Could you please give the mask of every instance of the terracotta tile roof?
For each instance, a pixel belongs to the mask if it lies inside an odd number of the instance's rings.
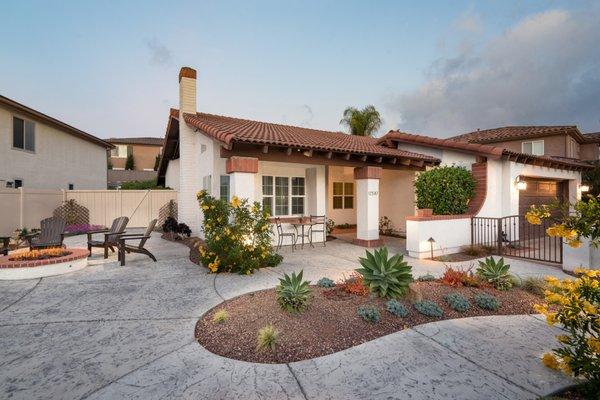
[[[240,142],[256,144],[290,147],[364,155],[405,158],[435,163],[440,162],[437,158],[426,155],[380,146],[377,139],[369,137],[354,136],[339,132],[335,132],[262,122],[222,116],[203,113],[183,115],[186,123],[199,129],[207,135],[219,141],[228,146],[233,142]]]
[[[585,139],[586,143],[600,143],[600,132],[596,132],[594,133],[587,133],[583,135]]]
[[[561,134],[568,134],[575,138],[580,143],[584,141],[583,137],[576,126],[509,126],[490,129],[480,130],[448,138],[451,140],[463,141],[471,143],[490,143],[518,139],[531,138]]]
[[[129,170],[118,170],[112,169],[108,171],[108,184],[111,186],[121,183],[125,182],[144,181],[152,180],[157,178],[157,171],[151,171]]]
[[[131,137],[129,138],[110,138],[105,140],[108,142],[114,144],[130,144],[149,145],[162,146],[165,138],[149,137]]]
[[[390,145],[390,142],[400,142],[417,144],[421,144],[428,147],[452,149],[459,151],[484,155],[497,159],[503,155],[503,148],[486,145],[469,143],[467,142],[455,141],[448,139],[442,139],[421,135],[407,133],[399,131],[391,131],[379,139],[377,143]]]
[[[444,139],[434,138],[422,135],[410,134],[398,131],[391,131],[379,139],[378,142],[389,146],[396,142],[409,143],[426,147],[448,149],[476,154],[495,159],[502,158],[522,163],[564,169],[589,169],[593,168],[590,163],[570,158],[550,156],[537,156],[511,151],[500,147],[483,144],[471,143],[449,139]]]

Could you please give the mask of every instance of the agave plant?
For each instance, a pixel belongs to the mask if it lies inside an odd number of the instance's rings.
[[[396,298],[404,295],[413,279],[411,272],[411,266],[404,262],[402,254],[397,254],[389,259],[387,246],[373,252],[366,251],[366,258],[359,258],[362,268],[355,270],[363,276],[364,284],[369,287],[370,291],[381,297],[392,298]]]
[[[484,261],[480,261],[476,273],[479,277],[492,284],[497,290],[509,290],[513,285],[512,276],[508,273],[510,265],[505,263],[503,258],[501,258],[497,261],[492,257],[488,257]]]
[[[299,312],[304,310],[308,304],[310,297],[309,281],[303,281],[303,271],[300,271],[297,275],[293,272],[291,276],[286,274],[279,280],[280,282],[276,289],[277,293],[277,300],[282,308],[290,312]]]

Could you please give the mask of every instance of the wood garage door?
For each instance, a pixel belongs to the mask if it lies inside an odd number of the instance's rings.
[[[519,214],[524,215],[528,210],[531,205],[535,205],[550,204],[558,200],[562,202],[565,198],[564,182],[543,180],[541,179],[525,179],[527,183],[527,189],[519,192]]]

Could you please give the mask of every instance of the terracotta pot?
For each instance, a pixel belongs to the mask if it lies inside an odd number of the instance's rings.
[[[420,217],[427,217],[432,216],[433,212],[433,210],[431,209],[417,209],[416,211],[416,215]]]

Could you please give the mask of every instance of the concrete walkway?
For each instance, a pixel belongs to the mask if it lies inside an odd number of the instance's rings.
[[[539,364],[539,356],[554,345],[554,331],[538,317],[524,316],[471,318],[438,322],[395,333],[344,351],[312,360],[280,365],[256,364],[227,359],[210,353],[194,341],[194,325],[201,315],[224,300],[248,292],[274,286],[283,272],[304,269],[306,278],[315,281],[324,275],[336,279],[356,268],[358,256],[364,253],[363,249],[341,241],[329,242],[326,248],[306,249],[292,253],[284,249],[285,260],[280,267],[260,271],[252,276],[212,275],[187,260],[187,247],[164,241],[156,235],[148,242],[160,262],[154,263],[140,255],[130,255],[127,267],[118,267],[115,255],[104,261],[99,251],[95,251],[88,268],[71,274],[28,281],[0,282],[0,397],[9,399],[76,398],[105,399],[125,398],[264,399],[388,399],[393,398],[432,399],[533,399],[570,384],[569,380]],[[520,275],[565,275],[557,268],[511,259],[512,271]],[[411,260],[415,277],[425,273],[442,274],[444,267],[440,262]],[[83,245],[83,237],[68,238],[69,246]]]

